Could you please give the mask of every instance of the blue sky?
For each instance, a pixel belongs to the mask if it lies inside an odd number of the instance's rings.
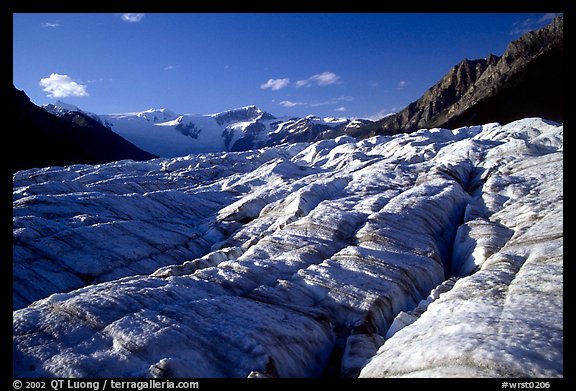
[[[321,116],[376,117],[399,110],[418,98],[453,66],[463,59],[483,58],[491,53],[501,55],[509,42],[527,31],[544,26],[551,21],[553,14],[505,13],[456,13],[300,14],[182,14],[178,13],[120,14],[90,13],[76,14],[24,13],[13,15],[13,81],[16,88],[24,90],[34,103],[39,105],[61,100],[97,114],[107,114],[140,111],[150,108],[168,108],[180,114],[207,114],[253,104],[277,116],[315,114]]]

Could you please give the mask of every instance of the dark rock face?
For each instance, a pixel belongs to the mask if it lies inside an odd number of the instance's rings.
[[[202,130],[202,129],[197,128],[194,124],[191,123],[187,124],[183,124],[181,121],[179,124],[174,127],[183,134],[190,137],[194,139],[197,139]]]
[[[355,129],[361,126],[372,123],[372,121],[364,119],[347,120],[341,124],[333,125],[329,125],[325,123],[318,123],[313,120],[320,120],[320,118],[310,116],[303,118],[295,118],[285,122],[282,126],[282,131],[278,131],[271,134],[269,139],[265,145],[267,147],[278,145],[285,143],[314,142],[322,140],[331,139],[341,136],[346,135],[351,129]]]
[[[267,130],[265,125],[258,120],[273,120],[277,119],[264,111],[261,117],[257,117],[257,121],[247,127],[244,133],[238,140],[234,141],[234,129],[225,129],[223,135],[227,150],[235,152],[274,146],[287,143],[314,142],[327,139],[331,139],[348,134],[348,130],[367,124],[372,123],[372,121],[359,119],[351,120],[346,120],[334,123],[324,122],[321,118],[313,116],[308,116],[304,118],[293,117],[286,121],[279,120],[269,125],[270,133],[266,135]]]
[[[278,145],[284,143],[311,142],[317,141],[323,139],[322,135],[333,128],[333,127],[320,123],[315,123],[312,118],[301,118],[294,121],[289,121],[283,125],[283,131],[278,133],[272,134],[266,146]]]
[[[259,138],[259,136],[265,132],[265,125],[259,122],[254,122],[247,127],[245,131],[245,135],[231,145],[232,140],[233,136],[233,130],[229,129],[224,130],[225,144],[228,149],[233,152],[250,150],[255,148],[255,146],[259,144],[255,141]]]
[[[502,57],[491,55],[485,59],[475,60],[464,60],[453,68],[435,85],[426,92],[422,97],[399,112],[367,126],[352,130],[349,134],[358,137],[368,137],[378,134],[410,133],[419,129],[436,127],[453,128],[493,122],[507,123],[525,117],[542,117],[559,122],[563,122],[563,79],[562,74],[563,52],[563,17],[558,17],[549,25],[539,30],[530,32],[510,43]]]
[[[216,116],[216,120],[219,125],[224,125],[233,122],[247,121],[257,119],[275,119],[275,117],[268,113],[262,111],[253,105],[241,108],[220,113]]]
[[[97,164],[126,159],[145,160],[157,157],[142,150],[87,115],[79,112],[71,112],[58,117],[33,104],[25,93],[13,87],[12,116],[14,129],[11,133],[12,152],[11,167],[12,172],[29,168],[83,163],[90,164]]]

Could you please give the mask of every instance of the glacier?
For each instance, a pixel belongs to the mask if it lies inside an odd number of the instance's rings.
[[[99,165],[56,166],[16,172],[13,178],[13,369],[14,377],[310,377],[563,377],[563,125],[542,119],[528,118],[503,125],[497,123],[454,129],[423,129],[413,133],[359,140],[347,136],[310,143],[285,144],[251,151],[209,153],[137,162],[129,160]]]

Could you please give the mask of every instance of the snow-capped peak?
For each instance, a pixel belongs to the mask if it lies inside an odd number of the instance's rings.
[[[234,122],[241,122],[254,121],[260,119],[274,119],[276,118],[272,115],[263,111],[254,105],[250,105],[226,111],[220,113],[212,114],[211,116],[216,119],[219,125],[223,125],[228,124]]]
[[[342,125],[347,123],[350,122],[350,119],[341,117],[329,117],[321,118],[317,116],[313,115],[307,115],[304,119],[307,121],[317,124],[332,126]]]
[[[58,99],[54,105],[62,108],[67,109],[70,111],[80,111],[80,110],[77,106],[63,102],[59,100]]]
[[[58,100],[53,104],[47,104],[40,106],[50,113],[57,116],[61,116],[68,113],[74,112],[78,112],[88,116],[102,124],[100,117],[96,114],[82,110],[76,106],[71,104],[66,103]]]
[[[349,120],[348,118],[342,117],[325,117],[324,120],[326,122],[333,123],[337,123],[348,122]]]
[[[70,104],[65,103],[59,100],[58,100],[53,104],[47,104],[42,106],[44,109],[52,114],[56,115],[60,115],[64,114],[68,112],[76,112],[74,111],[83,112],[78,107]]]
[[[158,109],[152,108],[149,109],[142,112],[136,113],[137,117],[143,118],[150,122],[157,123],[169,121],[176,119],[179,116],[167,108],[162,108]]]

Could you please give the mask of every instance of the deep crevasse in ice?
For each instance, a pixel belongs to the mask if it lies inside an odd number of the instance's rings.
[[[95,166],[54,167],[20,172],[14,176],[14,306],[21,309],[14,312],[14,376],[204,377],[209,376],[244,377],[253,371],[275,376],[320,376],[336,355],[343,375],[356,375],[381,345],[378,354],[361,373],[368,376],[478,374],[561,375],[562,281],[562,127],[535,118],[502,126],[496,124],[453,130],[424,130],[411,134],[357,141],[346,137],[309,144],[286,145],[258,151],[202,155],[138,162],[127,161]],[[530,372],[517,372],[505,366],[518,355],[543,348],[536,342],[525,351],[511,349],[526,338],[540,333],[547,322],[555,322],[549,365],[535,358]],[[459,281],[408,328],[395,327],[383,346],[384,339],[396,316],[413,309],[451,274],[465,276],[480,267],[480,271]],[[509,353],[498,356],[493,345],[478,335],[496,332],[496,316],[502,316],[524,331],[507,330],[502,320],[497,339],[511,342]],[[526,321],[524,305],[542,296],[547,298],[538,321]],[[431,347],[443,341],[454,359],[438,364]],[[430,349],[418,360],[389,359],[404,347],[421,355],[420,349]],[[546,275],[550,282],[525,293],[537,273]],[[460,328],[437,330],[438,318],[462,324]],[[416,344],[404,336],[420,327],[427,330]],[[468,340],[476,356],[459,342]],[[485,365],[506,368],[486,372]],[[552,238],[538,232],[554,233]]]
[[[506,142],[490,149],[480,165],[482,186],[477,189],[476,196],[468,206],[464,217],[465,223],[458,229],[454,255],[458,262],[452,265],[453,274],[464,276],[475,270],[474,275],[459,279],[451,290],[432,303],[418,320],[391,336],[361,372],[362,377],[563,377],[563,170],[562,131],[541,132],[541,127],[531,124],[520,131],[509,124],[510,132],[494,131],[477,135],[478,140],[501,140]]]

